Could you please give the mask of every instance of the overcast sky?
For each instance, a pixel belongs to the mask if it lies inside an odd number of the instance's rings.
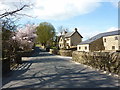
[[[23,9],[25,10],[19,13],[25,13],[29,15],[34,17],[35,18],[24,17],[17,23],[24,24],[28,22],[38,24],[45,21],[48,22],[50,22],[56,29],[57,31],[58,27],[63,26],[70,29],[69,30],[69,31],[73,31],[73,29],[77,27],[80,34],[84,37],[84,41],[85,40],[96,34],[108,31],[116,30],[118,26],[118,1],[120,0],[0,0],[0,13],[2,13],[6,10],[13,10],[17,8],[18,8],[26,3],[27,4],[32,4],[31,8],[29,9]]]

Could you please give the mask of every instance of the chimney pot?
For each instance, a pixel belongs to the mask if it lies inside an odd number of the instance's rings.
[[[77,31],[77,28],[75,28],[75,31]]]

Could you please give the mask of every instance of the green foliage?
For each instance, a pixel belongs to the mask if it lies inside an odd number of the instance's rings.
[[[41,45],[40,44],[36,44],[36,47],[41,47]]]
[[[52,45],[51,49],[59,49],[57,47],[53,46]]]
[[[45,46],[47,45],[48,46],[52,45],[55,37],[55,29],[53,25],[47,22],[42,22],[42,24],[41,22],[37,28],[37,33],[38,37],[37,38],[37,42],[38,42]]]

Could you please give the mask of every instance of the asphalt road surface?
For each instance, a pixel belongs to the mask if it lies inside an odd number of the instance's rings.
[[[107,88],[118,88],[118,86],[120,86],[118,82],[119,82],[117,77],[113,77],[102,73],[102,72],[92,69],[81,64],[78,64],[73,61],[72,62],[72,57],[65,57],[61,56],[53,55],[40,49],[37,46],[34,53],[31,57],[24,57],[23,60],[23,64],[22,64],[17,68],[15,69],[6,76],[3,79],[3,87],[1,88],[10,88],[14,89],[27,88]]]

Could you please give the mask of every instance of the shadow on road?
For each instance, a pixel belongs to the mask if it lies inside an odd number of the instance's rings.
[[[17,76],[22,74],[29,70],[29,68],[32,64],[33,63],[29,63],[25,61],[22,63],[22,64],[15,68],[8,74],[2,78],[2,85],[4,85],[8,83],[14,79],[12,78],[8,78],[12,76],[13,78],[13,75],[16,80]],[[6,80],[6,78],[7,78],[7,79]]]
[[[3,86],[13,80],[13,78],[9,78],[9,77],[14,76],[15,79],[19,77],[16,76],[24,74],[25,72],[29,70],[29,69],[32,64],[32,63],[37,62],[35,63],[40,63],[41,61],[34,60],[32,61],[23,61],[22,64],[21,64],[17,67],[12,70],[11,71],[11,72],[4,76],[3,75],[2,82],[2,86]],[[44,50],[39,48],[40,47],[35,47],[34,51],[32,52],[31,56],[27,56],[30,57],[44,56],[55,56],[51,54],[50,54]],[[43,55],[43,53],[44,53],[44,54]],[[6,78],[7,78],[7,79],[6,80]]]
[[[87,69],[85,68],[81,70],[76,72],[69,70],[71,71],[64,72],[63,70],[63,73],[51,74],[40,76],[35,76],[35,74],[33,75],[30,77],[20,77],[14,80],[17,80],[15,81],[20,80],[25,80],[29,79],[28,83],[27,81],[28,85],[24,85],[12,88],[10,89],[14,89],[29,88],[38,88],[36,87],[45,88],[80,88],[78,87],[83,88],[93,88],[106,87],[106,85],[111,86],[109,87],[119,88],[116,86],[114,86],[113,81],[112,82],[111,77],[107,76],[106,78],[106,76],[101,74],[101,75],[96,74],[96,72],[92,71],[94,72],[82,72]],[[34,79],[39,80],[39,83],[32,83],[31,85],[31,80]],[[102,80],[94,80],[95,77],[105,78]],[[40,71],[36,73],[36,74],[39,73],[40,73]],[[48,78],[50,79],[47,79]]]
[[[93,70],[89,70],[88,67],[85,67],[78,65],[70,63],[69,60],[62,58],[54,58],[54,55],[48,53],[44,51],[43,51],[37,47],[36,46],[35,51],[32,56],[33,58],[39,56],[40,56],[40,58],[32,60],[26,61],[23,62],[23,64],[10,73],[8,77],[15,77],[13,78],[4,78],[3,81],[3,86],[11,81],[17,82],[18,81],[25,81],[26,84],[17,86],[20,83],[15,83],[13,86],[15,87],[9,87],[12,89],[31,88],[91,88],[108,87],[112,87],[117,88],[119,87],[115,84],[118,80],[112,77],[108,76],[104,74],[100,74],[99,72]],[[33,69],[35,71],[32,74],[28,73],[25,75],[24,75],[29,69]],[[37,66],[35,67],[30,68],[33,64]],[[49,57],[46,57],[47,56]]]

